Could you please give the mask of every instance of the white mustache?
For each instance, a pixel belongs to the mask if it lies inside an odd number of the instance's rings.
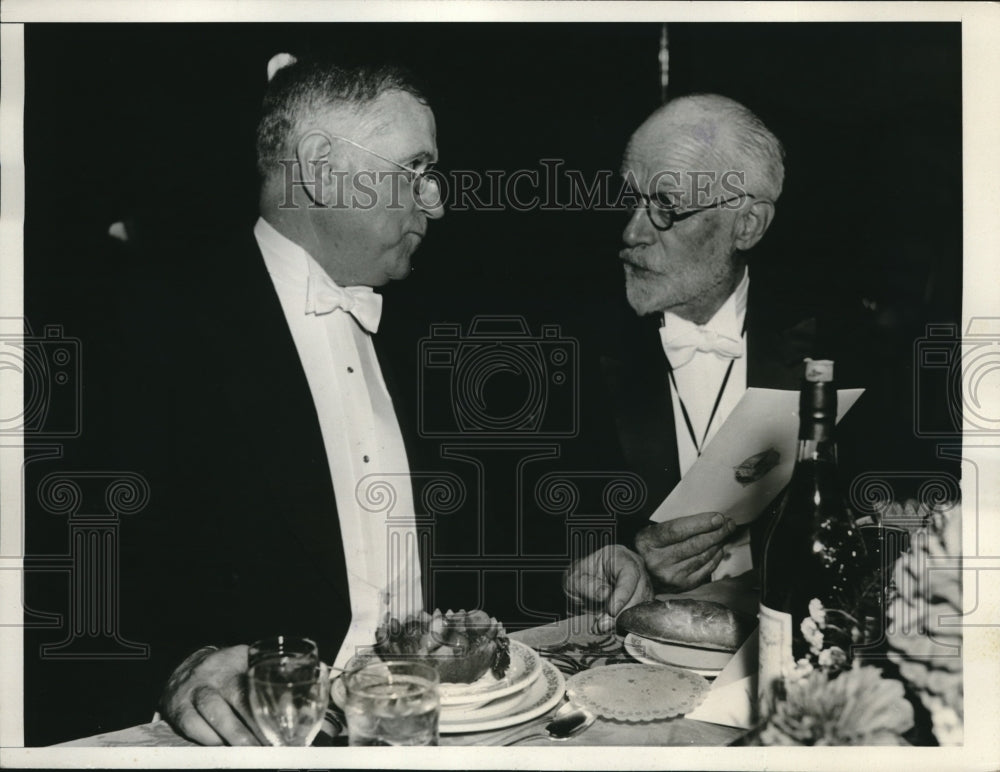
[[[627,250],[621,250],[619,253],[619,259],[623,262],[634,267],[648,270],[648,266],[640,259],[637,251],[629,249]]]

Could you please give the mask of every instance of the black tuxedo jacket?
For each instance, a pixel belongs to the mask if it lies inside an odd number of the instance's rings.
[[[659,336],[660,315],[639,318],[623,304],[611,329],[614,338],[605,338],[600,364],[608,403],[614,419],[614,432],[623,467],[640,475],[647,488],[646,505],[634,515],[619,520],[619,542],[630,544],[649,516],[680,480],[673,409],[670,396],[669,367]],[[774,297],[765,283],[752,273],[747,308],[747,386],[752,387],[799,390],[805,357],[827,357],[835,359],[838,387],[860,385],[855,353],[848,344],[853,334],[842,316],[840,330],[820,323],[821,315],[792,306],[789,298]]]
[[[130,589],[129,619],[143,621],[133,636],[152,643],[152,687],[158,692],[167,674],[189,652],[204,644],[231,645],[279,634],[313,637],[327,662],[334,658],[350,622],[350,605],[336,503],[318,419],[302,365],[258,247],[249,231],[236,241],[180,255],[164,256],[149,265],[170,266],[138,280],[133,296],[144,299],[142,334],[132,338],[127,357],[137,376],[119,386],[130,424],[119,427],[122,447],[132,448],[131,467],[148,476],[152,492],[150,506],[133,520],[125,534],[123,576]]]

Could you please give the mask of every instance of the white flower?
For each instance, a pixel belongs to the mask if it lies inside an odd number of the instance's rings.
[[[808,607],[810,617],[821,627],[825,626],[826,622],[826,616],[824,607],[822,603],[818,598],[814,598],[809,603]]]
[[[806,658],[801,658],[796,662],[795,669],[788,675],[787,682],[792,682],[797,681],[810,675],[814,669],[810,661]]]
[[[762,745],[799,745],[822,746],[855,745],[905,745],[902,737],[914,724],[913,709],[904,696],[903,685],[898,681],[885,679],[875,667],[848,670],[831,681],[823,671],[817,671],[807,678],[787,683],[785,699],[778,702],[760,736]]]
[[[814,653],[818,653],[823,647],[824,638],[814,619],[811,616],[802,621],[800,628],[803,635]]]
[[[825,668],[842,669],[847,663],[847,655],[839,646],[833,646],[828,649],[824,650],[819,653],[818,662],[820,666]]]

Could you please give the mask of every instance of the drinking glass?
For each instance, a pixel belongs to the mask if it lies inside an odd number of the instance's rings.
[[[320,661],[316,644],[310,639],[279,636],[255,642],[249,647],[248,664],[249,698],[254,717],[263,734],[273,746],[309,746],[319,731],[329,698],[330,682],[328,668]]]
[[[438,744],[438,727],[440,710],[439,681],[437,671],[432,667],[416,662],[389,661],[369,664],[344,675],[346,696],[345,713],[348,726],[349,746],[425,746]]]

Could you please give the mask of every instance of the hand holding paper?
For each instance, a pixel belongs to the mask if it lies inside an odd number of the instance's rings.
[[[646,526],[636,537],[636,549],[643,558],[648,572],[655,581],[657,591],[681,592],[697,586],[706,581],[723,557],[723,546],[737,526],[733,521],[716,512],[705,512]]]
[[[651,580],[657,591],[680,592],[699,586],[709,579],[740,574],[749,569],[749,539],[745,529],[738,528],[756,518],[787,484],[794,466],[798,421],[798,392],[750,388],[705,451],[650,519],[654,522],[642,530],[636,538],[637,555],[619,545],[600,551],[575,562],[564,576],[564,589],[571,598],[596,606],[603,612],[598,623],[602,630],[611,629],[615,615],[649,595]],[[860,388],[838,391],[838,421],[864,392]]]
[[[700,457],[651,517],[655,523],[685,518],[695,512],[714,511],[726,515],[739,526],[754,520],[788,483],[794,466],[798,424],[798,391],[750,388],[746,393]],[[838,422],[862,395],[863,389],[838,389]]]

